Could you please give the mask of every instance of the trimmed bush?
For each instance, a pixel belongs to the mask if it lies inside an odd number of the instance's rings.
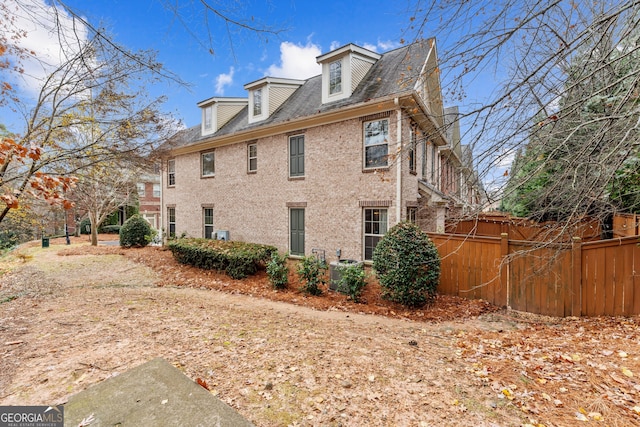
[[[383,298],[411,307],[420,307],[433,301],[439,280],[440,270],[440,259],[436,247],[426,234],[414,224],[407,222],[402,222],[391,228],[378,243],[373,254],[373,266],[378,276],[383,292]]]
[[[363,264],[351,264],[351,265],[338,266],[341,276],[338,286],[338,290],[344,293],[355,302],[359,302],[361,294],[366,284],[366,276]]]
[[[120,225],[105,225],[107,226],[100,227],[100,232],[110,234],[119,234],[121,227]]]
[[[120,230],[120,245],[124,247],[143,247],[148,245],[154,237],[156,232],[144,218],[136,214],[129,218],[122,226]]]
[[[317,258],[314,256],[306,256],[308,257],[303,257],[298,266],[297,270],[303,285],[302,290],[307,293],[313,295],[321,295],[322,291],[319,285],[321,284],[325,285],[325,275],[327,268],[326,262]]]
[[[289,269],[286,264],[288,256],[288,254],[280,255],[276,252],[272,252],[271,258],[267,264],[266,270],[271,283],[275,289],[285,289],[288,284]]]
[[[184,238],[169,241],[168,246],[176,260],[181,263],[204,269],[223,271],[232,278],[241,279],[256,273],[259,267],[265,264],[271,257],[272,253],[277,253],[277,247],[234,241],[225,241],[197,238]]]

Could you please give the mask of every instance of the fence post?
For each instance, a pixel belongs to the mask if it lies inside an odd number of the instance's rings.
[[[581,285],[582,273],[581,257],[582,247],[581,237],[572,237],[572,254],[571,258],[572,264],[572,270],[571,299],[571,316],[581,316],[582,312],[582,289]]]
[[[500,284],[499,306],[503,304],[510,308],[510,291],[509,268],[510,262],[508,257],[509,253],[509,233],[501,233],[501,254],[500,277],[501,277]]]

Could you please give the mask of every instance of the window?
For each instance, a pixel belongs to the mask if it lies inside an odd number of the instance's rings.
[[[406,220],[411,223],[416,224],[417,214],[417,207],[407,207],[407,209]]]
[[[208,152],[201,154],[201,176],[204,177],[214,176],[215,172],[215,156],[213,151]]]
[[[204,117],[203,119],[204,123],[204,129],[207,130],[211,130],[212,128],[212,106],[208,106],[203,109],[203,113]]]
[[[294,136],[289,138],[290,170],[290,177],[299,177],[304,176],[305,171],[304,156],[304,135]]]
[[[416,161],[417,134],[415,126],[412,126],[410,132],[409,153],[409,169],[411,173],[416,173],[417,162]]]
[[[341,84],[341,79],[342,75],[341,68],[341,61],[339,60],[333,62],[329,64],[329,95],[339,93],[342,91]]]
[[[304,256],[305,252],[304,245],[305,247],[305,222],[304,209],[294,208],[290,209],[290,253],[293,255],[300,255]]]
[[[153,196],[154,198],[158,198],[161,197],[161,188],[160,184],[153,184]]]
[[[373,258],[373,253],[376,246],[386,232],[387,230],[387,209],[371,208],[364,209],[364,259],[370,262]]]
[[[253,91],[253,116],[260,116],[262,113],[262,89],[257,89]]]
[[[204,238],[210,239],[213,238],[213,234],[214,230],[213,225],[213,208],[203,208],[203,213],[204,233],[203,231]]]
[[[175,209],[174,207],[170,207],[168,208],[167,208],[168,234],[170,238],[172,238],[176,236],[176,216]]]
[[[434,184],[436,183],[436,165],[437,151],[436,147],[432,142],[431,145],[431,169],[430,173],[431,177],[431,183]]]
[[[248,163],[248,171],[251,172],[256,172],[257,170],[257,144],[253,143],[255,144],[249,144],[247,149]]]
[[[142,198],[143,197],[145,197],[145,183],[138,183],[136,184],[138,196]]]
[[[167,161],[168,179],[168,186],[173,187],[171,186],[175,186],[175,159],[171,159]]]
[[[388,163],[388,120],[386,119],[367,122],[364,125],[364,135],[365,157],[365,168],[385,167]]]

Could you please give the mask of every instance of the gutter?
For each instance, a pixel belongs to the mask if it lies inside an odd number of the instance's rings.
[[[392,108],[399,105],[399,99],[412,97],[413,91],[407,91],[403,93],[362,102],[345,108],[339,108],[316,114],[256,127],[216,137],[215,134],[210,138],[170,150],[171,155],[185,154],[250,140],[272,136],[303,128],[313,127],[342,121],[384,111],[386,107]]]

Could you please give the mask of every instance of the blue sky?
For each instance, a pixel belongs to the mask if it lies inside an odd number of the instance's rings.
[[[304,79],[320,73],[315,57],[336,47],[349,43],[354,43],[381,53],[401,45],[402,32],[409,24],[406,3],[375,0],[350,2],[293,0],[273,1],[241,1],[238,9],[231,12],[234,17],[254,18],[253,22],[284,30],[277,35],[269,35],[267,41],[249,32],[232,29],[231,39],[222,20],[212,21],[211,45],[199,1],[189,2],[185,0],[180,22],[171,11],[164,8],[161,0],[70,0],[66,2],[95,25],[103,25],[112,33],[117,41],[131,49],[152,49],[158,51],[160,62],[192,86],[188,88],[173,85],[153,89],[170,97],[165,107],[189,126],[197,125],[201,117],[196,103],[213,96],[247,96],[243,86],[266,75]],[[215,53],[208,52],[210,45]]]

